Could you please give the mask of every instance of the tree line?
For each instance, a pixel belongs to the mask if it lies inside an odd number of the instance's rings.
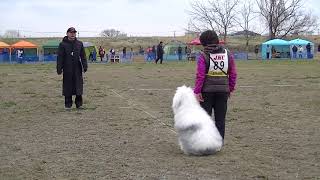
[[[315,31],[319,26],[316,15],[315,15],[303,5],[307,2],[304,0],[214,0],[200,1],[199,0],[191,2],[191,8],[188,12],[190,16],[189,30],[196,32],[200,32],[206,29],[211,29],[216,31],[223,36],[226,43],[226,38],[230,31],[241,28],[243,32],[247,32],[246,37],[247,41],[246,44],[248,45],[250,39],[249,34],[250,31],[259,31],[258,29],[262,26],[262,31],[266,31],[269,37],[269,39],[282,38],[292,35],[299,35],[303,33]]]

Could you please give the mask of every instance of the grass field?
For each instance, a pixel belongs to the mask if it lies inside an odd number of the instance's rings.
[[[61,76],[56,75],[55,64],[17,65],[0,65],[0,179],[182,179],[320,179],[320,138],[320,67],[319,60],[314,61],[237,61],[238,76],[237,91],[230,97],[227,116],[225,144],[222,151],[213,156],[199,157],[186,156],[180,150],[177,141],[177,136],[173,128],[173,118],[171,103],[176,87],[185,84],[190,86],[194,85],[195,62],[174,62],[161,65],[141,63],[125,64],[89,64],[89,69],[85,76],[84,110],[64,110],[64,100],[61,94]]]

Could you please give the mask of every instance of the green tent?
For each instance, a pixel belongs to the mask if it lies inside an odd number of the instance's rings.
[[[44,55],[55,54],[57,54],[58,48],[61,41],[55,40],[50,40],[48,41],[42,46],[44,51],[43,50]]]
[[[185,54],[185,47],[187,46],[186,43],[180,42],[182,41],[173,40],[172,41],[166,44],[165,43],[164,50],[165,54],[170,55],[176,55],[178,50],[179,45],[181,47],[182,47],[183,50],[182,51],[183,54]]]
[[[85,54],[88,61],[89,59],[90,52],[91,52],[95,51],[97,55],[98,53],[98,51],[96,47],[93,43],[89,42],[83,42],[83,47],[84,45]]]
[[[182,49],[182,55],[185,56],[185,49],[187,45],[187,44],[180,41],[174,40],[172,40],[172,41],[164,45],[164,59],[167,60],[178,60],[178,47],[180,46]],[[184,56],[183,58],[185,58]]]

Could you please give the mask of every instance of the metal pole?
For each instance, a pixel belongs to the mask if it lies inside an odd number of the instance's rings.
[[[12,57],[11,52],[11,46],[9,49],[9,60],[11,65],[11,57],[12,59],[11,55]]]

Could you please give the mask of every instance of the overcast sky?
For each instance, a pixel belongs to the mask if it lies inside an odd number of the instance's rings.
[[[6,31],[11,29],[18,30],[24,35],[29,36],[63,36],[68,27],[73,26],[80,32],[80,36],[96,36],[103,30],[113,28],[134,36],[153,36],[173,35],[175,30],[177,35],[182,35],[187,27],[189,19],[188,10],[190,10],[190,0],[0,0],[0,11],[2,17],[0,23],[0,35]],[[306,0],[306,6],[316,14],[320,16],[320,4],[318,0]]]

